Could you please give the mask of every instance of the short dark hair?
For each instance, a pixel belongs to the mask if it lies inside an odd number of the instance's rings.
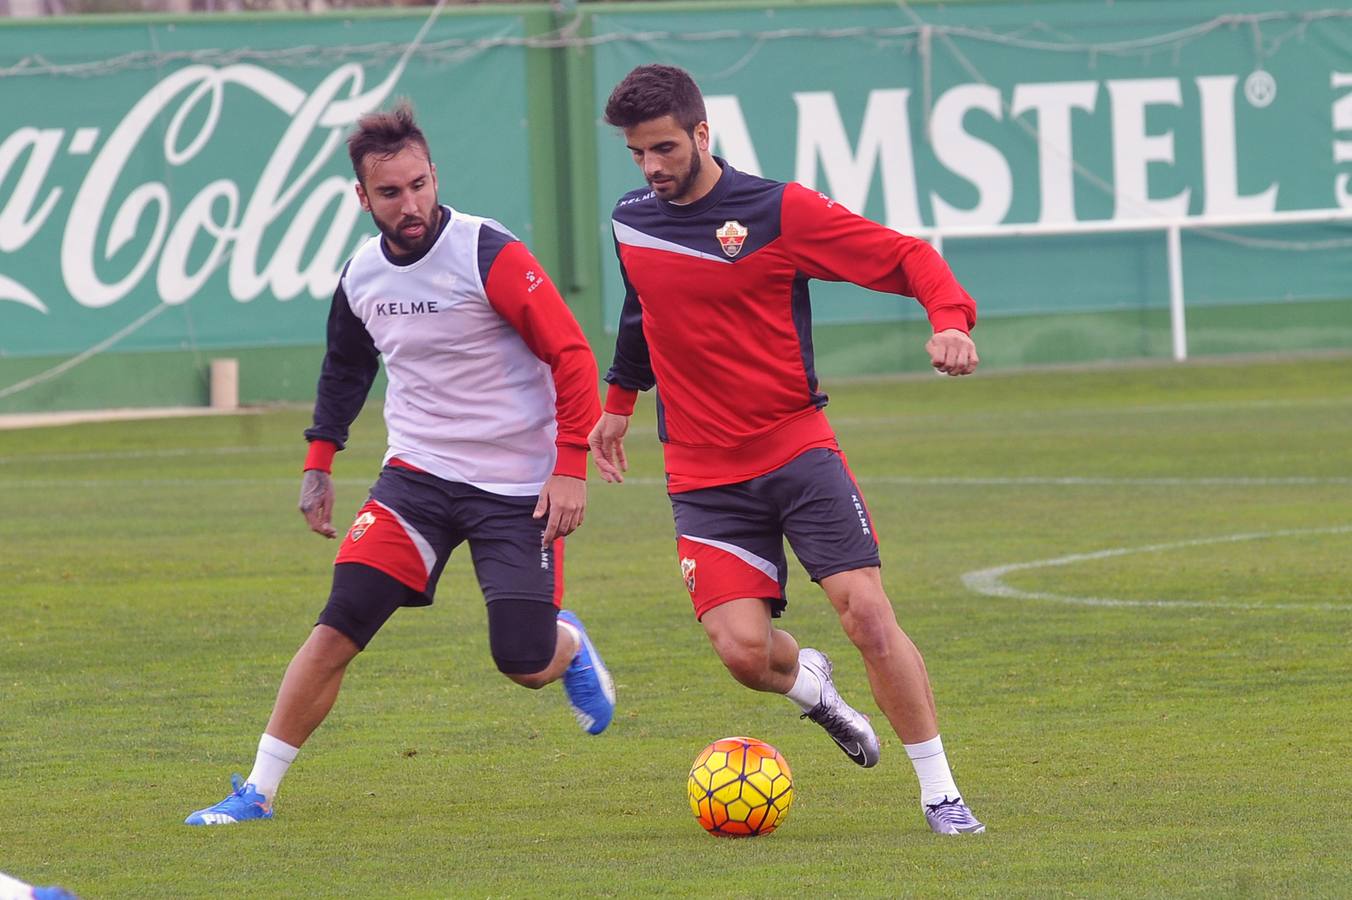
[[[401,99],[391,111],[383,112],[379,111],[368,113],[360,118],[355,129],[347,138],[350,159],[358,181],[364,183],[364,162],[367,155],[387,160],[411,145],[419,146],[430,161],[430,152],[425,136],[415,121],[412,107],[408,99]]]
[[[692,134],[696,126],[707,119],[705,104],[700,90],[687,71],[677,67],[657,64],[637,66],[613,89],[605,108],[604,120],[610,125],[626,129],[656,118],[671,115],[682,128]]]

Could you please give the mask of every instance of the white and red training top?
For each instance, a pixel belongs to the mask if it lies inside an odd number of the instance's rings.
[[[344,446],[349,428],[362,408],[382,357],[389,377],[384,412],[388,435],[387,463],[391,457],[445,479],[511,497],[537,495],[552,473],[586,478],[587,435],[599,414],[596,364],[583,332],[547,274],[525,245],[497,222],[442,207],[442,224],[433,245],[421,256],[392,257],[378,235],[367,240],[347,263],[334,295],[327,327],[327,350],[318,384],[313,426],[304,433],[312,444],[305,468],[329,469],[334,452]]]

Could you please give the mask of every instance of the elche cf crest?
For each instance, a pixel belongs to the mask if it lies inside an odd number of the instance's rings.
[[[366,532],[371,525],[375,524],[376,518],[370,511],[362,511],[355,520],[349,532],[350,540],[355,541],[359,540]]]
[[[680,560],[680,565],[682,576],[688,590],[692,595],[695,591],[695,575],[696,563],[694,559],[686,557]]]
[[[731,220],[724,223],[720,228],[716,229],[716,236],[725,254],[730,258],[735,257],[739,254],[749,233],[749,229],[736,220]]]

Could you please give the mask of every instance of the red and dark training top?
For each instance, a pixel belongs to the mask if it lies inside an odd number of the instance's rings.
[[[658,434],[664,444],[669,489],[672,493],[747,480],[769,472],[810,448],[838,446],[822,411],[828,398],[819,388],[813,357],[809,280],[846,281],[877,291],[914,297],[924,306],[934,330],[970,330],[976,322],[975,304],[931,245],[852,213],[828,197],[796,183],[784,183],[740,173],[718,158],[723,173],[711,192],[693,204],[674,206],[645,188],[621,197],[611,219],[626,291],[605,407],[609,413],[631,414],[638,391],[657,387]]]

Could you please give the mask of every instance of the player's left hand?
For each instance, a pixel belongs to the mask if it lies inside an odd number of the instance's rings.
[[[623,483],[623,474],[627,469],[627,460],[623,443],[629,424],[630,416],[603,412],[590,433],[588,441],[593,460],[604,481],[612,483]]]
[[[330,539],[335,538],[337,533],[331,522],[332,513],[335,503],[335,489],[330,474],[320,470],[311,469],[304,471],[299,503],[299,509],[305,518],[312,531]]]
[[[555,540],[566,536],[576,530],[583,522],[586,504],[586,480],[555,473],[546,483],[540,495],[533,516],[538,519],[548,516],[542,539],[542,547],[547,547]]]
[[[946,329],[933,335],[924,347],[930,355],[932,365],[938,373],[956,376],[971,374],[978,366],[979,360],[974,342],[969,335],[957,329]]]

